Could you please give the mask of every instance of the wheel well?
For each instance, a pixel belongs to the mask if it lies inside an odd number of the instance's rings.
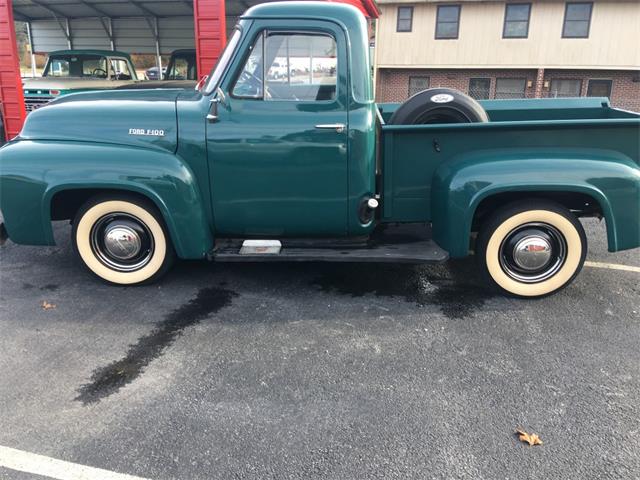
[[[52,221],[63,220],[73,220],[76,214],[82,205],[91,198],[97,195],[104,195],[113,194],[114,196],[121,195],[125,195],[156,204],[145,195],[127,190],[111,189],[100,189],[92,188],[90,189],[69,189],[58,192],[51,198],[51,207],[50,212]]]
[[[498,208],[515,201],[526,199],[541,199],[553,201],[563,206],[574,213],[578,217],[586,217],[590,216],[603,217],[603,211],[601,206],[598,201],[589,195],[577,192],[550,192],[546,191],[538,192],[530,192],[517,191],[513,192],[505,192],[489,196],[480,202],[474,213],[472,224],[472,232],[478,232],[486,217]]]

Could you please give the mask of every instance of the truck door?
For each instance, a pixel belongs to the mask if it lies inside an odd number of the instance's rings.
[[[216,112],[217,119],[207,123],[207,143],[215,226],[217,235],[262,236],[343,236],[347,232],[348,92],[345,34],[331,22],[299,21],[294,32],[276,20],[268,20],[268,26],[259,20],[254,22],[239,51],[246,54],[237,54],[221,84]]]

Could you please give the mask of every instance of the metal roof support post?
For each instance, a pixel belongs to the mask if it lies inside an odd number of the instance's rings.
[[[66,32],[67,41],[68,47],[69,50],[73,49],[73,44],[71,36],[71,31],[69,18],[65,18]]]
[[[31,21],[26,22],[28,40],[30,52],[31,69],[32,73],[32,77],[36,77],[36,65],[33,40],[31,28]]]
[[[145,17],[147,23],[152,31],[154,36],[156,55],[156,65],[158,69],[158,75],[161,80],[162,78],[162,62],[160,50],[159,31],[159,26],[158,17],[153,16],[153,24],[149,17]]]
[[[112,51],[115,51],[116,47],[115,42],[115,38],[113,32],[113,23],[111,18],[108,18],[108,26],[109,32],[110,46]]]
[[[159,29],[159,22],[158,17],[154,17],[155,34],[155,38],[156,58],[158,70],[158,78],[161,79],[163,78],[162,69],[162,61],[160,52]]]
[[[112,20],[110,17],[104,18],[99,16],[99,20],[103,29],[108,37],[110,42],[110,49],[115,52],[115,43],[113,33],[113,29]]]
[[[71,32],[69,20],[64,13],[57,9],[47,5],[42,2],[38,0],[31,0],[32,3],[42,8],[50,13],[54,18],[65,36],[67,40],[68,48],[72,50],[72,45]],[[61,17],[65,19],[65,24],[61,21]]]

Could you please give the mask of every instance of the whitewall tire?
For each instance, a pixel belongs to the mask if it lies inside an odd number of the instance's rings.
[[[131,285],[149,283],[163,275],[172,265],[175,255],[162,218],[153,204],[144,200],[129,196],[115,197],[99,196],[91,199],[82,206],[75,217],[72,233],[72,241],[74,249],[86,267],[97,276],[108,282],[121,285]]]
[[[586,256],[587,245],[585,232],[579,220],[568,210],[562,206],[548,201],[533,199],[512,204],[500,209],[485,222],[479,234],[476,251],[479,262],[490,279],[502,289],[516,296],[533,298],[552,294],[569,284],[581,270]]]

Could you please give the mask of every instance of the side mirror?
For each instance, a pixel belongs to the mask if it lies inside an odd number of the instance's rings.
[[[226,107],[226,97],[223,91],[218,87],[212,98],[210,102],[211,106],[210,107],[210,111],[206,118],[208,122],[213,123],[217,122],[219,120],[218,115],[218,109],[219,103]]]
[[[207,121],[210,123],[215,123],[219,120],[218,113],[218,104],[220,103],[220,99],[216,97],[215,97],[211,99],[210,104],[210,110],[206,117]]]

